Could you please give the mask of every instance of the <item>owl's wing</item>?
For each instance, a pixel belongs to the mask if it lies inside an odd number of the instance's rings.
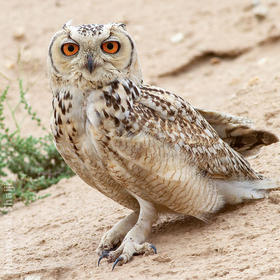
[[[214,129],[191,105],[180,97],[157,87],[142,86],[142,97],[139,101],[138,107],[142,106],[152,111],[157,121],[148,124],[149,128],[147,132],[162,142],[168,143],[171,149],[176,149],[189,155],[190,161],[202,174],[206,174],[213,178],[217,178],[221,179],[225,178],[234,179],[246,178],[253,179],[259,179],[260,177],[250,166],[246,160],[219,137],[218,133]],[[145,132],[145,127],[142,128]]]
[[[254,129],[251,121],[245,118],[235,116],[228,114],[196,108],[194,109],[201,114],[214,129],[215,129],[219,136],[235,150],[242,154],[244,156],[249,156],[256,154],[262,146],[271,144],[279,141],[278,137],[274,134],[270,132],[264,130],[260,130]]]
[[[219,209],[223,204],[223,199],[217,190],[207,178],[202,176],[198,176],[196,168],[190,164],[188,155],[174,149],[170,149],[169,145],[160,142],[152,136],[140,133],[136,136],[128,137],[112,137],[110,142],[111,146],[112,155],[108,160],[108,171],[110,175],[132,194],[136,195],[147,201],[154,203],[164,211],[169,210],[194,216],[201,219],[205,219],[205,213],[210,213]]]

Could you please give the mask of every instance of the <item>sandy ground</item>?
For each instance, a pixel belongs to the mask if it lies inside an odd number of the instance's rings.
[[[196,106],[228,112],[253,119],[257,127],[268,129],[280,135],[280,2],[271,0],[263,1],[255,9],[250,0],[220,1],[216,0],[162,1],[134,0],[118,0],[107,2],[99,0],[94,1],[52,0],[45,1],[27,0],[1,1],[0,33],[2,38],[0,48],[0,91],[10,84],[9,104],[14,104],[17,97],[17,77],[22,78],[28,91],[28,99],[41,117],[45,126],[49,127],[51,95],[46,74],[47,47],[52,34],[71,18],[77,23],[104,23],[114,21],[125,22],[136,40],[138,51],[142,64],[145,81],[164,87],[179,94]],[[111,272],[111,265],[104,261],[98,268],[95,250],[103,233],[129,212],[89,187],[76,176],[42,192],[52,195],[28,206],[18,203],[8,215],[0,217],[0,278],[4,280],[17,279],[226,279],[280,279],[280,191],[273,191],[268,199],[234,207],[228,207],[211,218],[207,224],[191,218],[164,217],[154,226],[150,241],[158,247],[158,255],[134,257],[133,261]],[[251,164],[263,174],[279,181],[280,159],[280,143],[262,149],[256,157],[250,159]],[[42,133],[26,118],[23,123],[23,133],[38,135]],[[20,119],[23,113],[19,111],[17,115]],[[9,126],[14,125],[8,117]]]

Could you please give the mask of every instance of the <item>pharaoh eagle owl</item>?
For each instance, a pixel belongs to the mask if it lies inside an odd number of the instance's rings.
[[[238,203],[246,199],[258,199],[264,197],[267,189],[272,188],[273,184],[251,168],[243,155],[254,148],[276,142],[278,137],[266,131],[254,130],[247,120],[229,115],[195,108],[179,96],[163,89],[143,83],[134,41],[128,33],[124,24],[95,24],[74,26],[68,23],[55,34],[50,43],[48,60],[50,81],[53,94],[53,116],[51,126],[57,149],[73,171],[88,184],[115,201],[132,210],[132,213],[119,222],[103,236],[97,250],[100,260],[105,257],[115,265],[126,263],[136,254],[156,253],[155,246],[147,242],[153,224],[160,213],[179,213],[204,219],[207,214],[215,212],[226,203]]]

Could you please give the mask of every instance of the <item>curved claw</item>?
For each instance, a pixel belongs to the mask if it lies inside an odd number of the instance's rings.
[[[113,271],[115,267],[119,262],[123,260],[123,257],[118,257],[115,261],[113,265],[112,270]]]
[[[105,250],[104,250],[98,260],[98,267],[99,267],[101,260],[109,255],[109,251]]]
[[[157,254],[157,250],[155,246],[152,244],[150,244],[150,246],[154,251],[155,254]]]

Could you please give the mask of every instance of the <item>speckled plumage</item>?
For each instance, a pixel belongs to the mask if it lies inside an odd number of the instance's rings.
[[[53,93],[53,118],[51,127],[55,138],[57,148],[69,166],[87,183],[115,201],[133,210],[133,213],[113,227],[102,239],[98,249],[100,256],[104,250],[110,250],[117,244],[121,243],[118,249],[107,254],[109,260],[121,263],[127,262],[134,253],[150,252],[155,248],[145,241],[159,212],[175,212],[193,216],[203,219],[205,215],[216,211],[226,202],[232,203],[239,202],[244,199],[265,197],[263,190],[272,186],[252,169],[242,155],[235,151],[243,152],[263,144],[269,144],[278,140],[273,134],[263,131],[256,131],[244,119],[220,113],[196,109],[180,97],[160,88],[143,84],[134,43],[123,24],[89,25],[74,26],[67,24],[54,37],[50,45],[49,54],[49,64],[51,85]],[[105,54],[100,49],[100,44],[108,38],[119,42],[121,47],[118,53],[112,55]],[[80,46],[78,54],[73,57],[66,57],[61,54],[61,45],[68,40],[72,40]],[[93,57],[94,69],[91,73],[86,69],[88,54]]]

